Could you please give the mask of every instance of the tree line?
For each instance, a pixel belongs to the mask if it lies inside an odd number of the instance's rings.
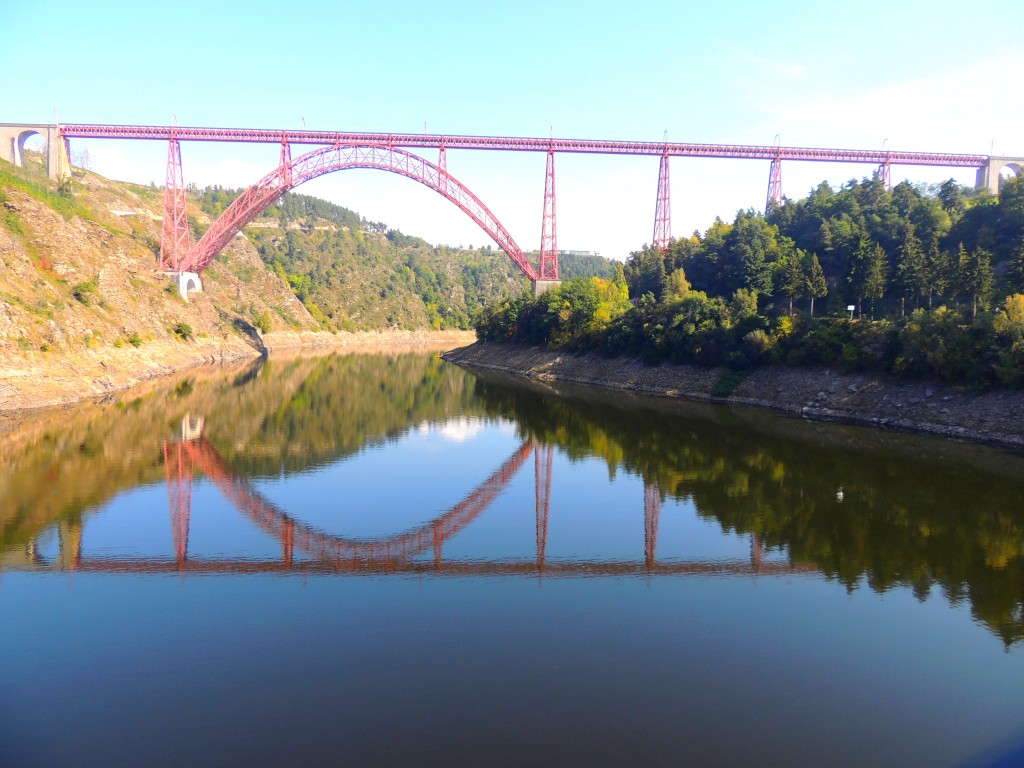
[[[718,219],[704,232],[674,241],[665,252],[647,245],[631,255],[612,280],[565,284],[550,295],[513,297],[484,310],[477,322],[481,339],[548,344],[571,349],[638,355],[652,363],[666,360],[741,368],[765,362],[840,365],[845,368],[872,369],[979,385],[1020,386],[1024,381],[1024,179],[1006,179],[998,196],[975,193],[949,181],[931,188],[903,182],[890,191],[877,176],[834,188],[823,182],[806,199],[770,206],[767,215],[741,210],[730,224]]]

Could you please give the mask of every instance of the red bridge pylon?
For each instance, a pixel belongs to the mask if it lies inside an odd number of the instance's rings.
[[[555,179],[554,150],[550,149],[547,156],[546,173],[539,269],[539,280],[558,280],[558,258],[556,224]]]
[[[164,447],[165,468],[167,476],[169,507],[176,560],[180,566],[187,561],[193,474],[193,459],[181,441],[173,443],[165,442]]]
[[[654,246],[664,254],[668,251],[672,241],[671,230],[670,195],[669,170],[669,156],[667,152],[662,155],[660,163],[658,187],[653,237],[652,242]]]
[[[553,448],[549,445],[534,445],[535,466],[536,537],[536,558],[538,569],[543,572],[545,562],[550,504],[553,458]]]
[[[191,249],[190,235],[185,201],[186,193],[183,178],[180,148],[178,140],[172,136],[169,142],[164,202],[164,215],[162,229],[160,264],[163,270],[180,271]]]
[[[891,171],[890,164],[887,160],[879,165],[878,176],[884,185],[886,190],[891,190]]]
[[[755,532],[751,534],[750,542],[751,554],[751,566],[755,572],[760,572],[763,566],[763,561],[765,553],[765,546],[760,537],[759,533]]]
[[[771,160],[767,197],[765,207],[765,213],[767,214],[773,206],[779,206],[782,202],[781,157],[777,156]]]
[[[655,566],[658,526],[662,500],[660,488],[656,482],[649,484],[645,482],[644,489],[645,537],[645,561],[648,568]]]

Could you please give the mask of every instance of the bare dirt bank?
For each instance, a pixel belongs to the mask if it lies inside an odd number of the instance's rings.
[[[59,355],[49,352],[30,351],[0,355],[0,413],[62,406],[99,397],[200,365],[227,363],[290,350],[393,346],[419,347],[443,350],[467,344],[475,337],[471,331],[414,331],[386,330],[373,332],[333,333],[307,331],[270,333],[263,337],[247,338],[235,335],[218,338],[196,338],[190,341],[154,340],[135,348],[129,345],[118,348],[107,347],[80,350],[75,355]]]
[[[539,380],[561,381],[697,401],[707,401],[769,409],[812,420],[856,424],[1024,449],[1024,393],[1015,391],[978,393],[942,384],[907,382],[876,374],[861,373],[843,374],[830,369],[801,369],[776,366],[753,370],[728,397],[714,397],[711,393],[724,374],[724,370],[662,364],[651,368],[634,359],[607,359],[594,355],[574,355],[535,347],[527,348],[478,342],[444,354],[446,360],[465,367],[504,372]]]

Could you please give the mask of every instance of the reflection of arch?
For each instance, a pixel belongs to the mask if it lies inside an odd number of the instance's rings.
[[[325,533],[293,519],[252,487],[247,479],[233,470],[204,436],[180,443],[193,461],[217,486],[227,499],[260,528],[281,542],[285,550],[285,561],[290,562],[293,549],[297,549],[320,561],[386,561],[403,560],[433,548],[435,559],[439,558],[444,541],[460,532],[486,508],[509,482],[531,453],[532,443],[527,441],[493,474],[457,505],[435,520],[402,533],[376,540],[349,539]]]
[[[284,151],[282,165],[247,189],[216,220],[176,269],[200,272],[209,264],[242,228],[288,191],[305,182],[331,172],[359,168],[385,170],[414,180],[437,192],[453,203],[474,220],[508,255],[532,282],[540,277],[509,233],[482,201],[464,185],[443,169],[418,156],[394,147],[371,145],[335,145],[314,150],[291,161]]]

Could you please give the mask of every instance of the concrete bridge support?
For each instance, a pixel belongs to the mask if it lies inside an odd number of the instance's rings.
[[[182,271],[168,271],[163,273],[177,282],[180,295],[187,303],[189,300],[189,293],[202,293],[202,282],[199,274],[194,272]]]
[[[18,167],[23,167],[23,154],[25,142],[33,135],[40,135],[46,144],[47,169],[48,177],[53,180],[59,180],[71,174],[70,154],[67,140],[60,136],[58,124],[14,124],[0,123],[0,157]]]
[[[985,189],[995,196],[999,191],[1000,173],[1005,168],[1009,168],[1017,176],[1021,176],[1024,171],[1024,158],[1000,156],[991,156],[988,164],[979,168],[977,172],[976,183],[976,188]]]
[[[538,296],[552,289],[560,287],[561,283],[561,280],[537,279],[532,284],[534,296]]]

